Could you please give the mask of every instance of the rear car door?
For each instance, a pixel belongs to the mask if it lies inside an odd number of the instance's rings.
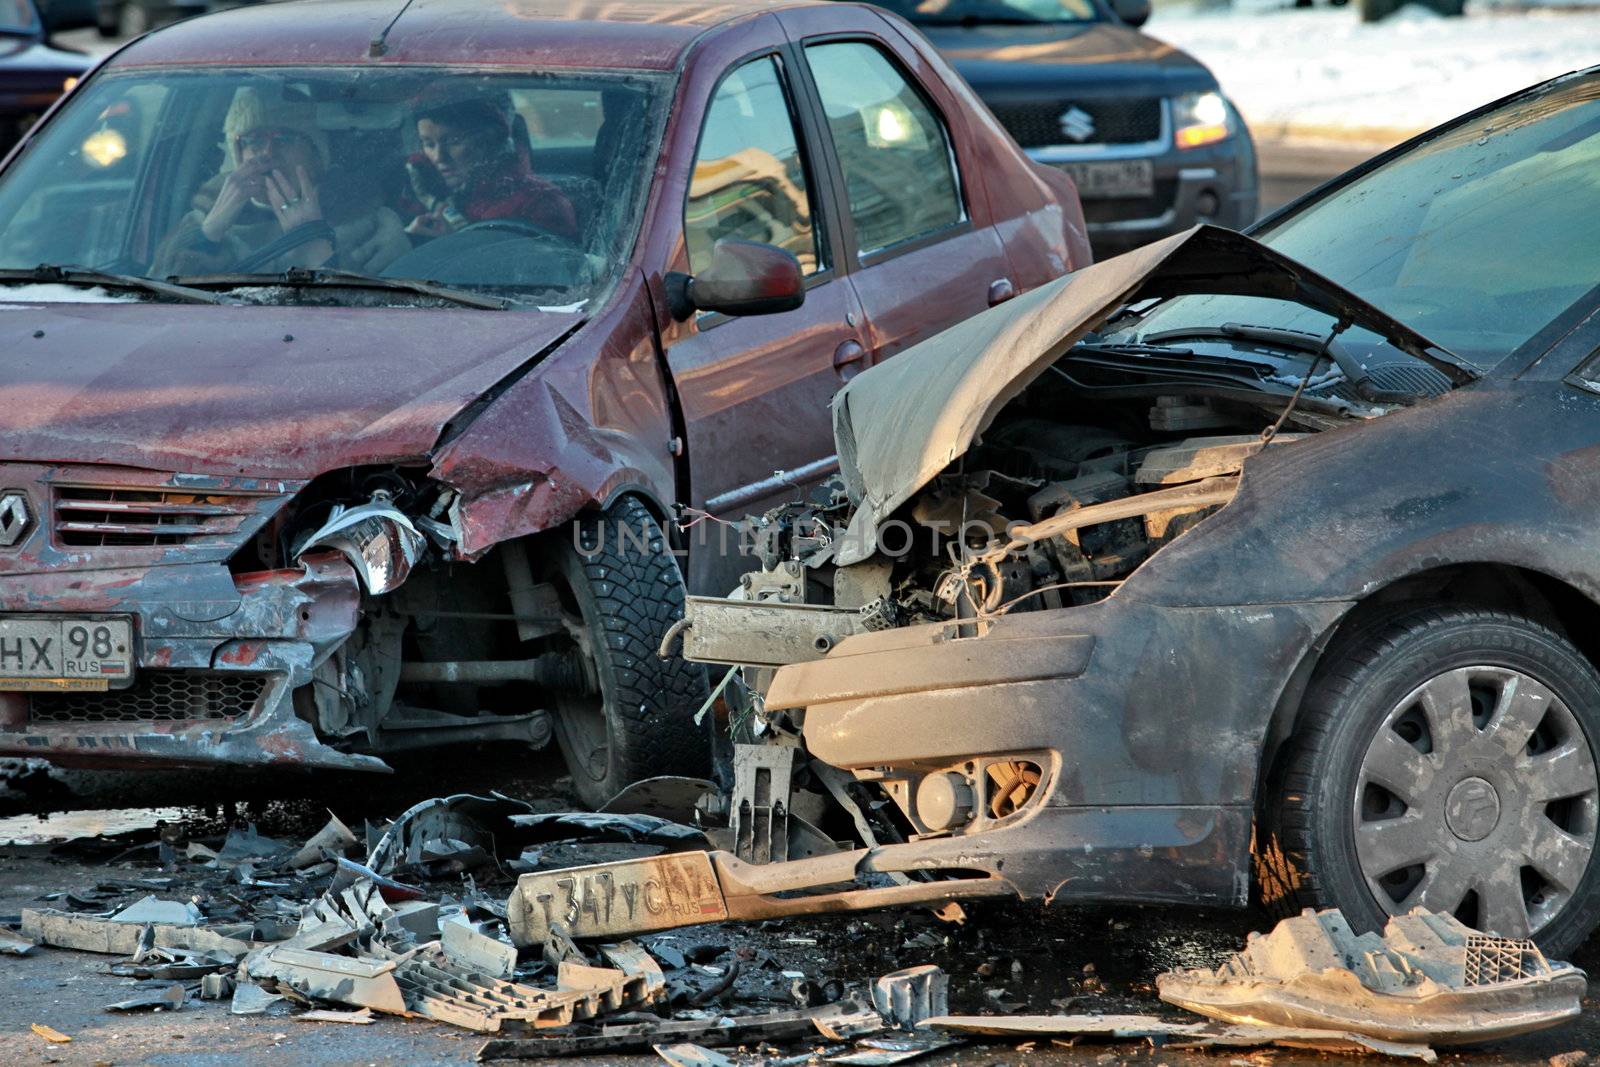
[[[855,286],[867,317],[872,362],[879,362],[1016,293],[1005,248],[988,215],[988,206],[961,168],[948,120],[934,95],[908,68],[905,58],[884,38],[857,32],[805,36],[801,39],[811,89],[827,125],[826,148],[843,205],[840,219]],[[804,10],[784,15],[787,25],[810,12]]]
[[[683,209],[683,232],[690,274],[705,269],[717,241],[728,238],[763,242],[791,251],[800,262],[806,279],[805,304],[796,311],[738,318],[702,311],[666,334],[666,354],[685,418],[691,507],[732,520],[794,498],[799,487],[835,471],[829,405],[835,390],[866,354],[862,310],[848,278],[836,267],[837,230],[831,230],[805,133],[809,125],[796,100],[788,50],[779,44],[769,51],[740,59],[721,77],[705,109]],[[728,542],[725,526],[707,520],[689,541],[691,590],[723,593],[749,565]]]

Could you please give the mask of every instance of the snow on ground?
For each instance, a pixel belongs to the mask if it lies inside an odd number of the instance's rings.
[[[1600,63],[1600,10],[1498,10],[1470,4],[1465,18],[1445,18],[1413,5],[1380,24],[1362,24],[1353,5],[1336,8],[1202,11],[1161,6],[1145,31],[1192,54],[1211,68],[1259,138],[1344,141],[1388,145],[1470,109],[1547,78]]]

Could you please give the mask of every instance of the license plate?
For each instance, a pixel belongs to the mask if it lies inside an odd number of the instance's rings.
[[[1140,159],[1109,162],[1069,163],[1058,165],[1071,176],[1077,186],[1080,197],[1101,199],[1108,198],[1135,198],[1148,197],[1154,195],[1154,170],[1152,161]]]
[[[554,925],[574,938],[618,937],[726,919],[729,913],[709,855],[701,850],[520,876],[508,912],[514,941],[521,945],[543,943]]]
[[[128,680],[133,674],[132,625],[128,619],[63,616],[0,616],[0,690],[46,691],[55,690],[105,690],[111,683]]]

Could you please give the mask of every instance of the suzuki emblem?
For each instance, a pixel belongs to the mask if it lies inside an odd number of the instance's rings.
[[[0,548],[9,548],[19,543],[29,526],[30,516],[27,499],[20,491],[8,491],[0,495]]]
[[[1092,116],[1077,106],[1071,106],[1057,118],[1062,134],[1079,143],[1089,140],[1095,134],[1095,126]]]

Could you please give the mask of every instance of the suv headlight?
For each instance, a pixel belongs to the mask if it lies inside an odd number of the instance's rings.
[[[1231,136],[1232,130],[1228,105],[1221,94],[1215,91],[1179,95],[1173,99],[1174,143],[1178,149],[1194,148],[1217,143]]]

